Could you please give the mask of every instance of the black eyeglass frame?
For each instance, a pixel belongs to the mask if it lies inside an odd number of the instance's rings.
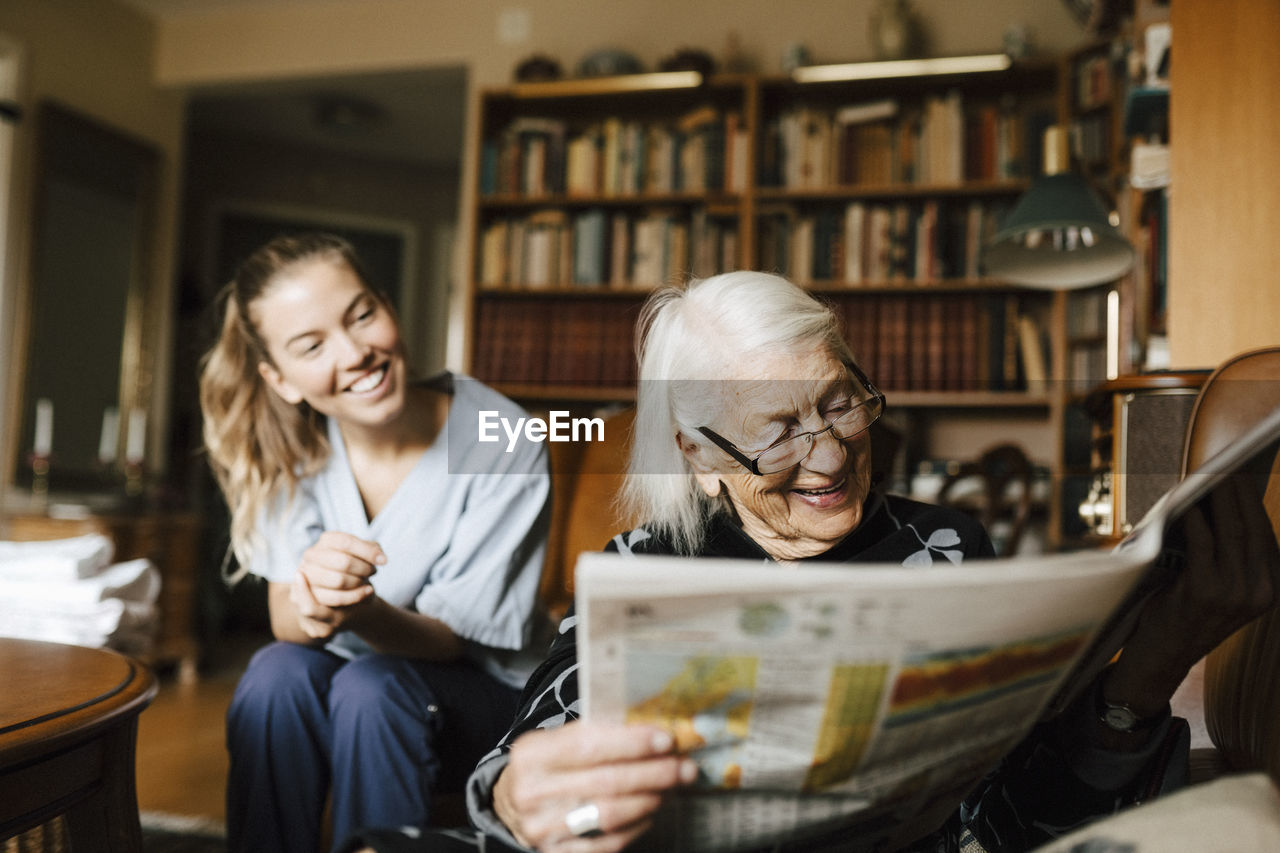
[[[759,458],[779,444],[799,438],[799,435],[781,439],[760,451],[755,458],[750,458],[743,453],[732,443],[708,427],[703,426],[696,429],[755,476],[768,476],[786,469],[766,474],[759,470]],[[843,364],[864,387],[870,396],[859,406],[864,406],[877,399],[880,405],[880,413],[865,428],[854,434],[838,439],[842,441],[850,439],[866,431],[882,416],[887,405],[886,397],[854,362],[850,361]],[[802,434],[811,436],[815,441],[821,435],[835,428],[833,424],[824,420],[827,425],[824,429]],[[800,464],[809,455],[806,455],[788,468]],[[814,442],[810,442],[811,454]]]

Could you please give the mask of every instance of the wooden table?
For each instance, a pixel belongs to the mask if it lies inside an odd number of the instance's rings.
[[[142,849],[135,779],[135,753],[138,715],[150,703],[158,687],[150,670],[126,656],[107,650],[0,637],[0,815],[0,841],[63,815],[72,851],[138,851]]]

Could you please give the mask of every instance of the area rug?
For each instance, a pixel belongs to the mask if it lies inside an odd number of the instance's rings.
[[[143,836],[142,853],[226,853],[225,828],[221,822],[212,819],[148,812],[142,812],[140,816]],[[67,853],[70,848],[62,818],[58,817],[47,823],[0,843],[0,853]]]
[[[140,815],[143,834],[143,853],[226,853],[225,828],[221,822],[207,818],[184,816],[153,812],[144,812]]]

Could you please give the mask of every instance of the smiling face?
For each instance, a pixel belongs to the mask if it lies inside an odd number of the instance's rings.
[[[732,503],[745,532],[777,560],[797,559],[824,553],[859,525],[871,478],[870,443],[867,432],[841,441],[828,432],[813,439],[812,450],[804,461],[782,472],[761,476],[753,474],[720,449],[704,441],[695,442],[683,435],[677,437],[702,489],[713,497],[724,492]],[[708,425],[752,459],[779,440],[805,432],[822,430],[828,421],[848,406],[855,386],[845,365],[821,344],[790,354],[769,353],[741,362],[745,379],[725,382],[716,422]]]
[[[303,402],[341,424],[376,428],[392,422],[405,408],[407,369],[397,323],[390,310],[339,257],[325,255],[300,261],[275,274],[265,292],[250,305],[250,314],[271,359],[259,364],[259,371],[270,387],[285,400],[294,404]]]

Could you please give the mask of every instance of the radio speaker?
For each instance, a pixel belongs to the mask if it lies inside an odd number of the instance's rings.
[[[1091,535],[1115,541],[1127,534],[1164,493],[1178,483],[1186,428],[1197,397],[1209,371],[1190,371],[1129,375],[1110,380],[1090,393],[1084,404],[1093,421],[1091,477],[1087,495],[1079,505],[1079,515]]]
[[[1199,387],[1133,391],[1117,395],[1114,401],[1115,449],[1112,482],[1114,494],[1113,512],[1121,534],[1127,533],[1145,514],[1161,496],[1179,482],[1185,430]]]

